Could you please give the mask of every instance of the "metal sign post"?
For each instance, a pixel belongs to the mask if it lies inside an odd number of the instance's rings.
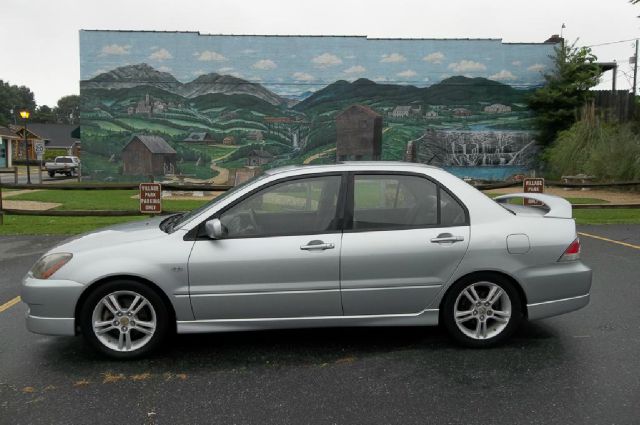
[[[544,193],[544,178],[524,178],[523,181],[523,193]],[[538,206],[545,205],[541,202],[536,200],[525,198],[524,203],[525,206]]]
[[[41,185],[43,181],[42,178],[43,157],[45,149],[44,142],[44,141],[36,141],[35,143],[34,150],[35,148],[36,157],[39,162],[39,182]]]
[[[139,186],[140,208],[140,212],[144,214],[159,214],[162,212],[161,193],[161,183],[141,183]]]

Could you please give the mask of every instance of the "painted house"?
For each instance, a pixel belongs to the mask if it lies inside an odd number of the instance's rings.
[[[336,129],[337,133],[336,150],[337,159],[340,161],[345,160],[378,160],[381,158],[382,144],[382,129],[383,121],[382,116],[370,108],[363,105],[352,105],[340,113],[336,117]]]
[[[513,109],[509,106],[501,104],[493,104],[488,106],[484,107],[484,112],[489,113],[510,113]]]
[[[408,118],[412,111],[412,107],[408,105],[403,105],[405,106],[396,106],[392,111],[390,115],[393,118]]]
[[[246,162],[245,162],[247,166],[260,166],[268,163],[273,160],[273,155],[265,150],[251,150],[247,155]]]
[[[188,135],[182,142],[188,143],[211,144],[216,143],[215,139],[211,133],[207,132],[193,132]]]
[[[123,175],[137,175],[141,176],[174,174],[176,169],[176,163],[177,153],[162,137],[149,135],[134,135],[122,150],[123,170]]]
[[[424,119],[434,119],[438,118],[438,112],[437,112],[433,110],[425,113],[424,117],[426,118]]]
[[[456,117],[460,117],[464,118],[468,117],[472,115],[472,111],[466,108],[454,108],[452,111],[453,115]]]
[[[19,137],[12,129],[5,127],[0,126],[0,168],[6,168],[12,166],[12,153],[13,149],[12,143],[14,142],[19,143]]]

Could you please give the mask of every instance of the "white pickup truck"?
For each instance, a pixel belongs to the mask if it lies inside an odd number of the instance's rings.
[[[79,170],[80,164],[80,159],[76,156],[56,156],[53,162],[45,162],[45,168],[51,178],[57,173],[60,174],[65,174],[68,176],[77,175]]]

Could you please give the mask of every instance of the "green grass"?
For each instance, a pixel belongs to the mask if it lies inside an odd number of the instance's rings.
[[[640,209],[599,209],[595,210],[587,209],[582,210],[573,210],[573,214],[577,224],[582,225],[618,224],[640,224]]]
[[[139,206],[139,199],[130,198],[139,192],[135,190],[44,190],[42,191],[27,193],[7,198],[7,200],[18,200],[48,202],[63,203],[55,210],[138,210]],[[185,200],[163,199],[163,210],[168,211],[186,211],[196,208],[207,200]]]
[[[579,197],[581,198],[573,197],[562,197],[572,204],[606,204],[611,202],[602,199],[585,197],[585,198]],[[491,198],[493,198],[505,194],[497,193],[485,192],[485,194]],[[522,204],[521,198],[514,198],[510,203],[517,204]]]
[[[34,216],[26,216],[4,215],[4,224],[0,226],[0,235],[72,235],[91,231],[103,227],[121,223],[145,219],[146,217],[141,216],[127,217],[56,217]]]

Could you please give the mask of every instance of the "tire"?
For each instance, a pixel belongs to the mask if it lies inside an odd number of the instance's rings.
[[[55,172],[49,171],[48,173],[49,177],[53,178],[55,174]]]
[[[166,337],[170,328],[169,323],[171,316],[165,303],[156,291],[147,285],[134,281],[119,280],[110,282],[100,285],[91,292],[85,300],[80,310],[79,323],[83,336],[98,351],[110,357],[118,359],[132,359],[144,356],[158,348]],[[115,297],[116,303],[111,300]]]
[[[519,292],[510,280],[502,276],[490,273],[474,274],[458,281],[448,290],[441,308],[441,321],[452,338],[458,343],[464,346],[474,348],[487,348],[499,345],[507,340],[515,331],[523,320],[523,313],[522,302]]]

